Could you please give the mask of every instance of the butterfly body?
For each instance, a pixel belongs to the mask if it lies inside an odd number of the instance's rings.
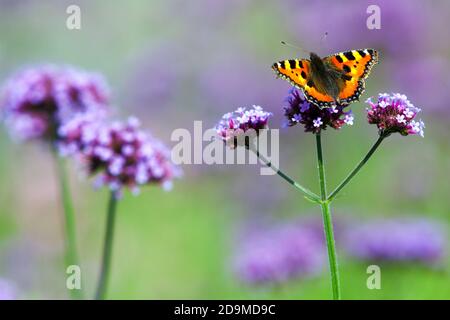
[[[344,105],[357,100],[364,90],[365,86],[364,80],[369,74],[372,67],[378,60],[378,52],[372,49],[362,49],[343,52],[339,53],[322,58],[314,53],[310,53],[310,59],[300,59],[285,60],[274,63],[272,67],[276,74],[280,77],[287,80],[293,85],[302,90],[305,96],[308,101],[317,105],[322,108],[331,107],[338,104]]]
[[[318,91],[329,96],[333,98],[334,101],[339,102],[339,98],[338,95],[344,84],[342,79],[344,75],[344,72],[337,69],[332,65],[323,60],[315,53],[310,53],[310,74],[307,80],[311,82],[308,84],[312,87],[316,87]]]

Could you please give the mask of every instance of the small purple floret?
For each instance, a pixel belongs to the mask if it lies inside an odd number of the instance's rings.
[[[247,140],[241,138],[250,133],[252,133],[256,136],[259,134],[260,130],[268,128],[268,121],[272,114],[263,110],[262,107],[255,105],[248,109],[240,107],[236,111],[225,114],[217,125],[216,130],[218,137],[222,140],[229,146],[233,148],[239,145],[244,145]]]
[[[347,106],[335,106],[331,108],[322,108],[322,109],[315,105],[310,103],[306,100],[301,92],[294,88],[289,91],[289,95],[286,99],[287,106],[284,107],[286,120],[286,126],[293,126],[297,124],[300,124],[304,126],[306,132],[310,132],[317,133],[325,129],[329,126],[335,129],[339,129],[344,125],[353,125],[353,121],[354,119],[351,111],[343,111]]]
[[[379,130],[380,135],[384,135],[386,136],[397,132],[404,136],[411,135],[419,135],[424,137],[424,131],[425,125],[423,121],[414,119],[421,110],[413,105],[407,98],[405,95],[397,93],[394,94],[380,93],[376,102],[372,102],[372,98],[367,99],[366,103],[369,105],[367,112],[368,122],[371,124],[376,124]]]

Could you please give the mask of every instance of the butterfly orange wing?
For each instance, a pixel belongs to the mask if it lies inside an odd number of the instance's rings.
[[[373,49],[360,49],[358,50],[354,50],[338,53],[324,58],[324,62],[332,64],[336,68],[345,74],[344,84],[339,94],[340,104],[347,104],[353,101],[358,100],[360,95],[365,91],[365,83],[364,81],[368,76],[374,64],[378,63],[378,52]]]
[[[344,76],[342,87],[338,96],[341,104],[348,104],[353,101],[358,100],[360,95],[364,92],[365,88],[364,78],[367,78],[374,64],[378,63],[378,52],[373,49],[361,49],[342,52],[325,57],[323,60],[342,72]],[[302,90],[307,100],[321,107],[330,107],[335,104],[332,97],[317,90],[313,83],[309,81],[310,79],[310,61],[306,59],[300,60],[296,59],[285,60],[274,63],[272,67],[277,76],[286,80],[296,87]]]
[[[307,100],[317,104],[333,103],[333,98],[329,96],[318,91],[310,81],[309,83],[310,67],[310,61],[306,59],[299,60],[297,59],[293,59],[289,60],[285,60],[277,62],[273,64],[272,68],[279,77],[286,80],[294,86],[302,90]]]

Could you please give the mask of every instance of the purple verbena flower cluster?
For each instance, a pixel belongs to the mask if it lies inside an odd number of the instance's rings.
[[[106,185],[119,196],[124,187],[130,188],[135,195],[139,192],[139,186],[155,183],[160,184],[167,189],[171,187],[172,179],[181,175],[180,169],[171,163],[169,150],[159,141],[146,132],[139,129],[140,125],[138,119],[130,117],[127,122],[119,122],[107,123],[99,121],[90,114],[78,116],[60,128],[59,133],[61,137],[59,148],[62,155],[74,155],[84,167],[88,175],[97,175],[95,186],[100,187]]]
[[[56,140],[58,127],[71,119],[75,114],[92,112],[107,111],[109,103],[109,89],[100,75],[83,71],[70,67],[60,67],[52,65],[44,65],[23,70],[12,76],[2,90],[1,106],[6,123],[13,138],[23,141],[38,138],[52,141]]]
[[[247,145],[246,137],[255,137],[259,134],[260,130],[268,128],[268,120],[272,113],[264,111],[262,107],[254,105],[251,109],[239,108],[236,111],[225,114],[216,127],[217,134],[227,145],[233,148],[239,146]]]
[[[250,284],[278,284],[291,279],[312,276],[321,271],[325,260],[323,243],[314,230],[298,225],[279,225],[279,226],[254,230],[245,235],[240,242],[239,249],[234,260],[234,266],[237,276],[243,281]]]
[[[264,227],[258,226],[247,229],[243,236],[239,237],[236,252],[234,256],[234,270],[238,278],[243,282],[254,285],[279,284],[293,279],[311,276],[323,270],[325,251],[325,239],[323,233],[321,221],[315,218],[309,218]],[[445,232],[438,222],[431,220],[411,217],[401,218],[378,219],[362,222],[351,218],[337,221],[337,239],[338,245],[343,247],[348,255],[357,259],[365,261],[406,262],[419,262],[432,266],[436,266],[445,259],[447,241]]]
[[[372,102],[372,98],[367,99],[366,103],[370,106],[367,110],[368,123],[372,124],[376,124],[379,130],[380,135],[388,135],[397,132],[405,136],[410,134],[424,136],[424,130],[425,126],[423,120],[415,120],[416,116],[421,110],[413,105],[407,98],[405,95],[397,93],[393,94],[382,93],[378,95],[378,102]]]
[[[344,245],[347,251],[350,255],[359,259],[381,261],[417,261],[425,263],[435,263],[441,260],[444,256],[446,239],[443,231],[437,224],[427,220],[410,218],[404,219],[397,218],[389,220],[376,220],[354,226],[347,231],[344,240]]]
[[[340,129],[344,124],[353,125],[354,118],[351,111],[345,111],[345,106],[338,105],[332,108],[321,108],[307,101],[299,90],[293,88],[289,91],[289,95],[286,100],[287,106],[284,107],[284,114],[286,118],[286,126],[293,126],[297,124],[300,124],[304,126],[305,132],[310,132],[317,133],[325,129],[329,126],[335,129]]]

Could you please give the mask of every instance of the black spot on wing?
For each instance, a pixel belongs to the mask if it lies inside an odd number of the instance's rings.
[[[335,56],[337,57],[336,58],[339,63],[343,63],[343,60],[339,54]]]
[[[343,53],[345,57],[349,60],[355,60],[355,58],[352,52],[350,51]]]
[[[342,79],[346,81],[350,81],[352,78],[352,76],[348,75],[344,75],[343,74]]]
[[[301,76],[303,79],[307,79],[307,76],[305,72],[303,71],[301,72]]]
[[[349,66],[348,65],[344,65],[343,68],[343,69],[345,73],[349,73],[351,70]]]
[[[296,61],[294,60],[288,60],[289,65],[291,69],[295,69],[296,65]]]
[[[360,57],[365,57],[366,56],[366,52],[365,54],[364,50],[358,50],[357,52],[362,56]]]
[[[285,69],[284,64],[284,62],[282,61],[280,62],[274,63],[273,67],[275,70],[280,69]]]
[[[299,68],[303,68],[303,63],[300,59],[299,64]]]

